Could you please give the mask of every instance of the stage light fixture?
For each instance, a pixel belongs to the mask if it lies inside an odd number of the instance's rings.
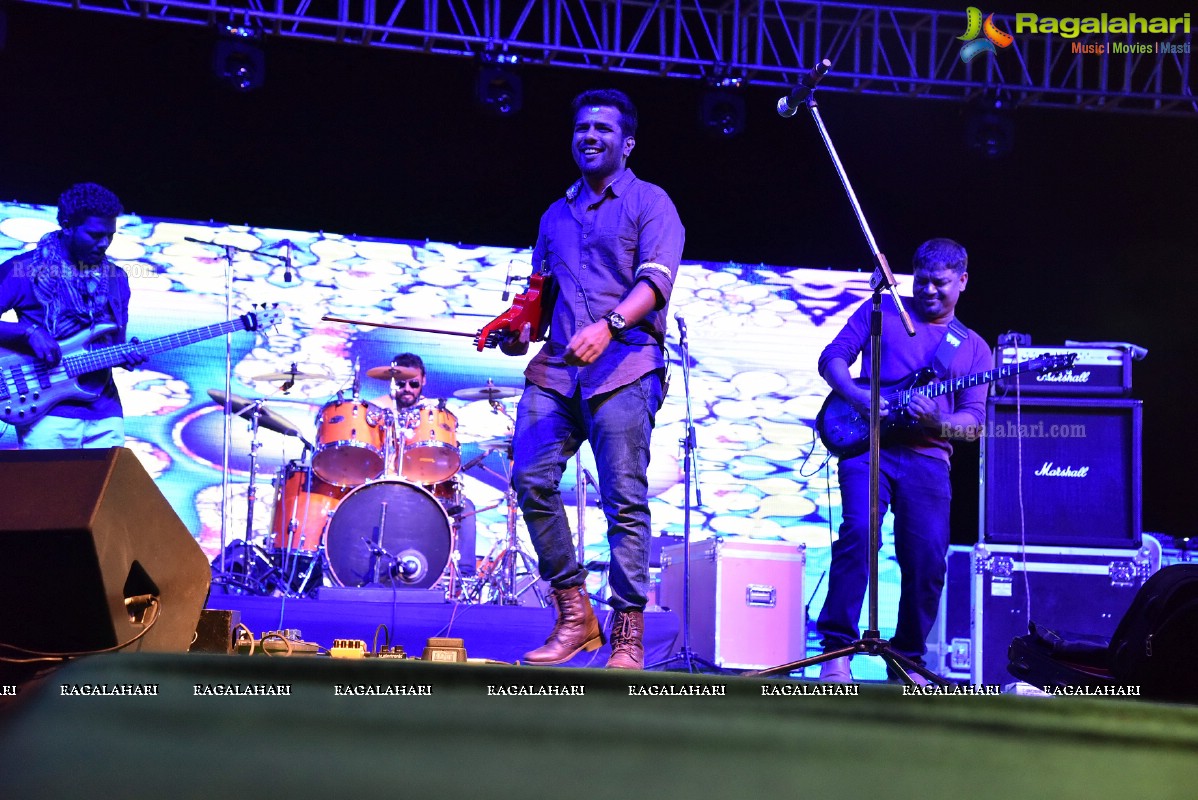
[[[519,112],[523,104],[522,78],[508,66],[518,64],[518,57],[505,54],[487,54],[482,58],[476,82],[476,99],[482,109],[499,116],[510,116]]]
[[[744,98],[739,94],[724,88],[706,89],[701,97],[700,114],[701,125],[707,132],[719,138],[733,138],[744,132],[746,125],[746,111]]]
[[[213,72],[221,82],[237,91],[246,92],[259,88],[263,85],[265,76],[265,56],[261,47],[262,31],[248,22],[242,25],[229,24],[221,28],[214,50],[213,61]]]
[[[967,113],[965,134],[967,146],[988,159],[998,159],[1009,155],[1014,146],[1015,134],[1015,127],[1010,115],[1009,104],[1000,96],[994,93],[988,93],[979,97],[971,103]]]

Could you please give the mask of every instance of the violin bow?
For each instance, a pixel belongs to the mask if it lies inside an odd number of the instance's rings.
[[[407,324],[389,323],[375,321],[343,318],[329,315],[321,316],[322,321],[386,328],[448,335],[473,337],[477,336],[477,331],[471,332],[415,326]]]

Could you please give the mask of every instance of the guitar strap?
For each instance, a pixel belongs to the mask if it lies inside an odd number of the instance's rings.
[[[949,368],[957,350],[968,337],[968,330],[955,316],[948,324],[944,337],[936,351],[933,362],[933,369],[938,379],[943,380],[949,377]]]

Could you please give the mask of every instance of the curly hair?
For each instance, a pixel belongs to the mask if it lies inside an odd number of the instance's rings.
[[[90,217],[114,218],[121,215],[124,211],[120,201],[114,193],[99,184],[91,183],[78,183],[69,188],[61,194],[58,204],[58,221],[61,227],[71,227],[80,224]]]
[[[622,134],[626,137],[635,137],[638,123],[637,109],[629,97],[622,91],[615,89],[593,89],[584,92],[575,97],[572,103],[572,111],[575,118],[582,107],[587,106],[606,106],[616,108],[620,113],[620,126]]]
[[[967,272],[968,266],[968,257],[965,248],[955,241],[947,238],[934,238],[923,243],[917,250],[913,258],[913,269],[918,270],[935,271],[942,268],[950,270],[958,274]]]

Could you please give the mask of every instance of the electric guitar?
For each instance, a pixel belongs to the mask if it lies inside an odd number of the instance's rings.
[[[282,318],[282,312],[272,308],[245,314],[236,319],[144,341],[89,349],[90,344],[120,330],[115,324],[98,325],[81,331],[59,342],[62,356],[58,364],[52,366],[31,355],[11,351],[6,355],[0,355],[0,421],[10,424],[29,425],[46,415],[55,405],[66,400],[90,400],[98,397],[108,378],[94,373],[123,364],[132,351],[137,350],[148,356],[241,330],[257,331],[275,324]]]
[[[880,395],[888,404],[888,414],[881,418],[882,443],[898,441],[918,430],[918,421],[906,410],[912,398],[917,393],[930,398],[980,385],[1023,372],[1058,372],[1070,368],[1077,354],[1042,355],[1037,358],[935,383],[935,371],[929,367],[917,371],[898,382],[881,387]],[[838,393],[832,392],[825,400],[816,418],[816,428],[827,451],[840,458],[846,458],[869,451],[869,418],[860,413]],[[857,385],[868,387],[868,378],[854,380]]]

